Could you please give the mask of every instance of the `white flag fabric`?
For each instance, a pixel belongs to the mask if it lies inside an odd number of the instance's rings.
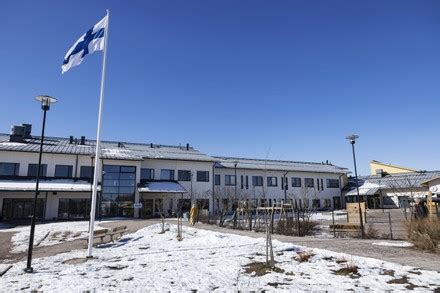
[[[84,57],[88,54],[94,53],[96,51],[100,51],[104,50],[104,37],[108,22],[108,16],[106,16],[98,22],[95,26],[80,37],[76,42],[69,50],[66,55],[63,62],[62,69],[62,73],[66,73],[69,69],[78,65],[83,61]]]

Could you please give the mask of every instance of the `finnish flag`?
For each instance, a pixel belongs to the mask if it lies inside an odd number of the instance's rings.
[[[103,51],[105,46],[104,42],[105,30],[107,29],[108,19],[108,15],[102,19],[91,29],[81,36],[76,42],[69,50],[66,55],[63,62],[62,69],[62,73],[66,72],[71,68],[81,64],[86,54],[90,54],[96,51]]]

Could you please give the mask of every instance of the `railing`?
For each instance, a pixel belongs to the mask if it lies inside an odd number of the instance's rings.
[[[40,176],[40,180],[44,181],[45,180],[73,180],[74,182],[79,181],[85,181],[89,183],[93,182],[92,181],[92,178],[88,177],[63,177],[57,176],[59,177],[52,176],[54,177],[44,176]],[[10,176],[4,175],[0,175],[0,180],[19,181],[29,181],[36,180],[36,176],[18,176],[14,175]]]

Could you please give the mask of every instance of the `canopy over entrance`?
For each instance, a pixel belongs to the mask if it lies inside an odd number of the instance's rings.
[[[187,191],[184,187],[177,182],[173,181],[159,181],[157,182],[148,182],[139,187],[138,190],[139,192],[148,193],[186,193]]]

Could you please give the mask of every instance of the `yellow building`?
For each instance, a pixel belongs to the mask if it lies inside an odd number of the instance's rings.
[[[382,170],[382,173],[391,174],[408,173],[412,172],[416,172],[419,170],[399,166],[390,164],[383,163],[375,160],[373,160],[369,162],[371,175],[376,175],[378,172],[378,170]]]

